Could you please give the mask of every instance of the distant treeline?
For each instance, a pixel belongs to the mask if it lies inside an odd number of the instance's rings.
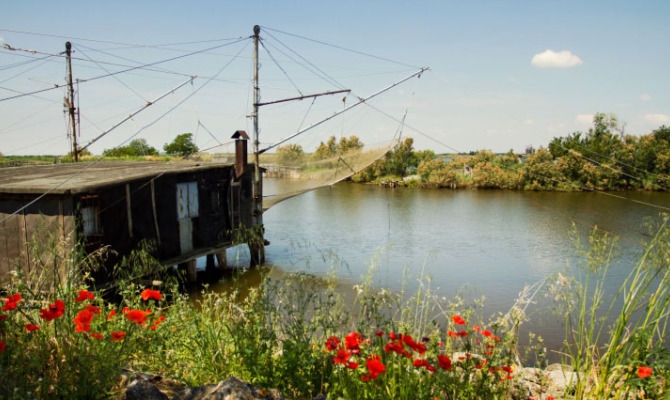
[[[464,188],[573,191],[586,190],[628,190],[632,189],[661,190],[670,190],[670,127],[662,126],[650,133],[642,136],[626,135],[613,115],[599,113],[594,116],[593,125],[587,132],[576,132],[566,137],[557,137],[550,142],[547,148],[529,149],[523,154],[516,154],[511,150],[503,155],[484,150],[471,155],[448,155],[438,156],[432,151],[413,151],[413,139],[407,138],[398,146],[368,168],[352,177],[356,182],[381,182],[393,180],[404,184],[451,188]]]

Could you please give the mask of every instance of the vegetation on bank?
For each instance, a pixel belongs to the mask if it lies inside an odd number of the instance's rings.
[[[431,151],[414,152],[412,139],[408,138],[384,157],[365,170],[351,177],[355,182],[382,182],[392,180],[402,184],[455,189],[459,188],[568,191],[593,190],[668,190],[670,186],[670,127],[662,126],[649,134],[641,136],[625,135],[614,116],[603,114],[595,114],[592,128],[585,133],[576,132],[566,137],[555,137],[546,148],[528,149],[525,154],[516,154],[511,150],[505,154],[495,154],[487,149],[468,155],[461,154],[437,156]],[[412,175],[414,179],[402,179]]]
[[[519,378],[519,327],[526,319],[525,306],[532,301],[538,288],[524,291],[509,312],[483,319],[478,311],[480,302],[465,304],[461,298],[444,299],[430,289],[430,279],[421,278],[422,286],[413,296],[377,288],[372,285],[373,266],[367,280],[355,287],[356,298],[348,304],[335,289],[335,281],[297,273],[278,280],[267,279],[244,295],[237,289],[224,294],[204,290],[196,303],[180,291],[168,272],[155,270],[147,247],[136,251],[111,273],[117,280],[103,290],[93,290],[90,275],[102,253],[83,257],[76,252],[66,255],[57,243],[50,257],[35,257],[42,265],[29,276],[14,275],[13,283],[4,289],[0,319],[0,397],[10,399],[35,398],[115,398],[120,390],[121,372],[125,368],[159,375],[193,385],[215,382],[232,375],[261,386],[279,388],[287,398],[310,399],[322,392],[330,398],[361,399],[528,399],[528,395],[515,389]],[[616,242],[596,229],[580,249],[584,262],[577,266],[574,278],[560,273],[548,280],[547,291],[565,322],[565,347],[553,350],[563,355],[566,372],[576,372],[562,398],[662,399],[670,393],[670,354],[667,349],[670,304],[670,233],[666,216],[639,261],[631,270],[614,297],[605,296],[603,288]],[[540,367],[546,366],[545,350],[539,341],[526,359]],[[65,271],[65,276],[47,272],[55,270]]]

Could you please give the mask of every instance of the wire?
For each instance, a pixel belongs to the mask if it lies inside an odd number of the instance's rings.
[[[233,42],[204,49],[158,61],[138,66],[131,67],[126,69],[107,74],[84,79],[80,79],[80,82],[88,82],[112,76],[131,71],[172,61],[208,51],[214,49],[223,47],[238,43],[250,38],[244,38]],[[4,98],[0,98],[0,102],[40,93],[56,89],[65,86],[63,83],[63,85],[55,84],[55,86],[43,89]]]
[[[30,35],[75,40],[118,45],[137,47],[154,47],[159,48],[164,46],[196,44],[220,41],[227,41],[241,39],[241,37],[233,38],[210,39],[206,40],[186,42],[180,42],[164,44],[152,44],[154,45],[132,43],[104,40],[93,39],[55,34],[34,32],[28,31],[5,29],[0,29],[0,32],[6,32]]]
[[[114,75],[113,78],[118,82],[128,89],[134,94],[138,97],[145,102],[149,101],[145,98],[139,93],[134,89],[121,80],[120,78]],[[92,62],[96,64],[97,66],[108,74],[110,74],[110,72],[99,63],[96,61],[90,58],[82,49],[77,46],[77,47],[74,48],[76,49]]]
[[[202,126],[209,135],[220,145],[222,145],[221,140],[220,142],[213,133],[199,120],[198,121],[198,126]]]
[[[298,92],[303,97],[303,93],[291,78],[285,70],[278,62],[274,57],[270,51],[261,40],[260,42],[262,47],[264,48],[271,59],[275,64],[281,71],[285,76]]]
[[[375,55],[357,50],[344,47],[337,45],[314,39],[309,38],[298,34],[291,33],[284,31],[267,27],[262,25],[263,30],[268,30],[280,33],[298,38],[331,47],[361,55],[373,58],[380,60],[385,61],[415,69],[422,68],[419,66],[409,64],[399,61]]]
[[[299,57],[301,59],[317,71],[320,73],[309,70],[313,73],[330,84],[342,89],[346,87],[323,71],[318,67],[294,50],[277,38],[268,32],[267,31],[268,36],[272,38],[292,53]],[[301,66],[303,64],[297,63]],[[286,55],[285,53],[282,54]]]

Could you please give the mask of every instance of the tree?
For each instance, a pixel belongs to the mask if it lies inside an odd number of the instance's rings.
[[[170,144],[166,144],[162,147],[166,153],[170,155],[186,156],[194,153],[199,150],[193,141],[192,137],[192,133],[185,133],[177,136],[175,138]]]
[[[106,149],[102,152],[104,156],[114,157],[137,156],[154,155],[158,155],[158,151],[153,147],[148,144],[145,139],[135,139],[126,146],[119,147],[112,149]]]
[[[301,162],[304,156],[304,152],[301,145],[297,144],[289,144],[285,146],[281,146],[277,147],[278,161],[282,164],[297,164]]]

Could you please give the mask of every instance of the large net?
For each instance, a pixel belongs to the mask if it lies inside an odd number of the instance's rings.
[[[398,143],[396,139],[369,145],[361,143],[356,136],[347,138],[343,136],[338,142],[332,136],[328,142],[323,144],[312,153],[305,153],[299,145],[290,144],[278,147],[271,153],[265,153],[260,156],[260,164],[263,169],[263,209],[266,210],[280,202],[303,193],[340,182],[363,170],[381,158]],[[213,154],[212,161],[223,162],[234,162],[235,156],[231,143],[221,146],[225,151]],[[253,160],[253,154],[249,153],[249,161]]]

